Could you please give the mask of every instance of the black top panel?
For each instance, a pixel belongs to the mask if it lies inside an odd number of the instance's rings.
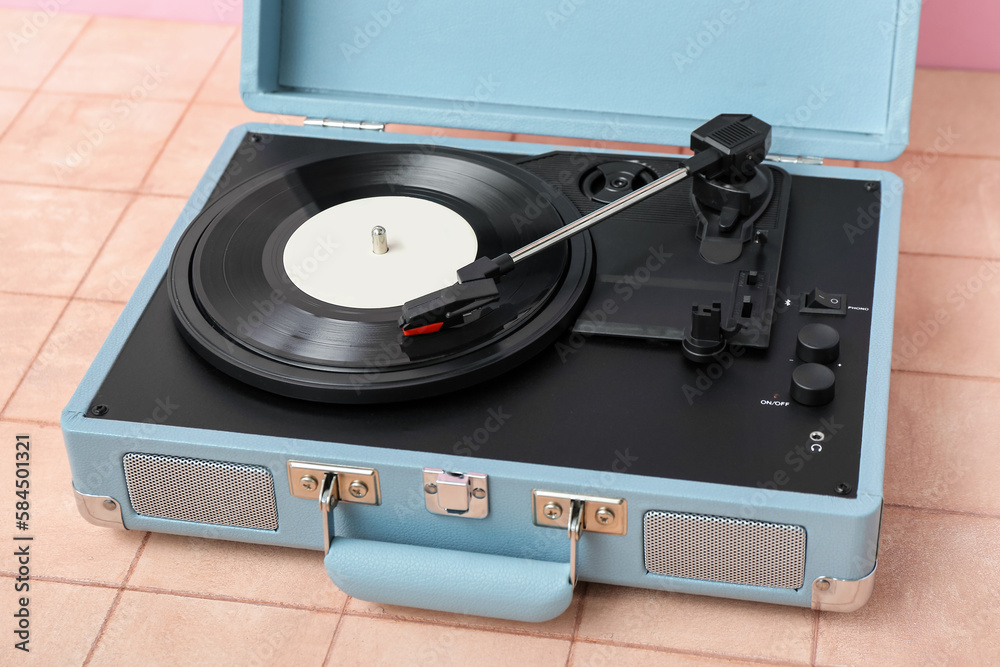
[[[773,309],[788,208],[787,175],[783,170],[764,166],[775,182],[774,195],[752,228],[767,239],[764,243],[746,242],[738,259],[724,264],[709,263],[701,257],[696,231],[697,221],[692,203],[692,180],[686,179],[591,229],[598,248],[595,284],[585,313],[576,326],[580,332],[681,341],[691,320],[691,304],[721,303],[724,320],[741,327],[730,340],[748,347],[768,347],[771,320],[760,315]],[[604,165],[612,164],[611,174],[627,182],[629,164],[649,174],[632,184],[636,187],[679,168],[680,161],[646,156],[639,159],[615,161],[603,154],[559,153],[540,156],[518,164],[560,188],[583,215],[602,207],[605,198],[593,198],[593,178]],[[753,272],[752,285],[747,285],[747,277]]]
[[[164,402],[174,406],[163,424],[428,452],[426,465],[435,466],[445,454],[756,487],[763,486],[817,494],[852,496],[858,480],[877,241],[878,192],[863,181],[791,177],[791,194],[769,348],[733,347],[712,364],[698,365],[684,359],[679,344],[568,332],[553,346],[513,372],[473,388],[435,398],[368,406],[327,405],[285,398],[246,386],[213,368],[190,349],[175,328],[164,285],[160,285],[92,402],[110,408],[103,419],[143,422]],[[797,334],[808,323],[826,323],[839,333],[839,357],[826,365],[835,373],[835,399],[813,408],[790,398],[792,371],[805,362],[796,357]],[[350,143],[265,135],[242,145],[221,187],[228,189],[260,170],[306,154],[338,154],[350,150]],[[551,184],[576,199],[579,180],[572,177]],[[626,303],[645,288],[637,282],[612,297]],[[595,235],[599,258],[602,244],[615,240]],[[870,212],[859,227],[859,210]],[[828,303],[817,303],[816,288]]]

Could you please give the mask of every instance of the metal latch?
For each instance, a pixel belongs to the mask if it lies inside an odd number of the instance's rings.
[[[385,124],[368,121],[353,121],[323,118],[305,118],[303,124],[307,126],[317,126],[333,128],[381,131],[385,130]]]
[[[570,540],[570,583],[575,587],[577,580],[577,559],[578,543],[583,531],[615,535],[625,535],[627,531],[627,501],[622,498],[612,498],[538,490],[532,490],[532,511],[534,523],[539,526],[566,529]]]
[[[423,475],[425,502],[428,511],[438,514],[480,519],[488,515],[488,482],[487,475],[482,473],[458,473],[435,468],[423,468]]]
[[[377,469],[295,461],[288,461],[287,468],[290,492],[293,497],[318,500],[323,517],[324,548],[328,550],[333,538],[329,526],[330,514],[339,502],[369,505],[380,505],[380,484]]]

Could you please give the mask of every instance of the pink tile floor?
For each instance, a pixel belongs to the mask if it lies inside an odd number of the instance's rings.
[[[583,583],[568,613],[551,622],[533,625],[383,606],[348,598],[328,582],[319,553],[96,528],[78,518],[57,417],[227,129],[246,120],[275,120],[243,109],[237,93],[239,42],[236,28],[58,14],[19,50],[0,49],[0,421],[0,439],[8,445],[22,432],[32,437],[33,570],[30,655],[12,649],[14,561],[6,549],[0,559],[0,664],[78,665],[414,664],[655,665],[800,664],[840,665],[1000,665],[1000,416],[1000,124],[1000,74],[922,70],[917,73],[911,150],[887,167],[906,176],[886,478],[886,504],[878,581],[871,603],[849,615]],[[950,316],[933,337],[919,334],[929,312],[941,308]],[[19,29],[25,13],[0,10],[0,33]],[[0,456],[0,487],[8,498],[14,457]],[[2,526],[13,525],[13,502],[0,503]],[[126,114],[113,113],[113,104],[128,99]],[[942,146],[941,133],[958,137]]]

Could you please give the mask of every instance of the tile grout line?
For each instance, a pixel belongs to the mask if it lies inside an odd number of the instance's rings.
[[[94,20],[94,16],[90,16],[64,51],[19,110],[0,134],[0,143],[4,139],[25,112],[44,85],[73,49]],[[72,299],[70,296],[41,342],[35,353],[6,400],[0,410],[1,419],[16,394],[47,343],[59,322],[65,314]]]
[[[43,87],[51,76],[59,67],[64,59],[75,46],[83,34],[97,18],[107,18],[91,14],[56,62],[52,66],[46,75],[34,89],[13,87],[0,85],[0,91],[7,92],[26,92],[31,94],[24,104],[24,108],[33,100],[36,94],[42,92],[53,95],[110,99],[118,99],[121,95],[109,93],[62,91],[58,90],[48,91],[42,91]],[[234,32],[227,40],[220,54],[209,67],[206,76],[189,100],[193,101],[219,62],[222,55],[229,46],[233,38],[240,33],[240,27],[229,25]],[[0,133],[1,141],[9,129],[19,118],[24,109],[23,107],[10,122],[6,129]],[[186,98],[168,98],[156,99],[163,102],[184,102]],[[119,17],[129,19],[135,19],[135,17]],[[173,23],[170,21],[163,21],[158,22]],[[194,24],[209,25],[198,22]]]
[[[384,620],[399,623],[412,623],[437,627],[470,630],[542,639],[569,640],[569,635],[562,633],[554,633],[534,632],[525,629],[492,625],[477,625],[433,619],[362,611],[353,611],[345,609],[344,616],[348,616],[378,620]]]
[[[13,424],[29,424],[40,428],[51,427],[59,427],[61,424],[57,421],[51,421],[31,419],[21,419],[1,418],[0,423],[15,425]]]
[[[0,288],[0,294],[4,295],[47,299],[62,300],[71,298],[68,296],[64,296],[38,293],[36,294],[25,292],[7,290]]]
[[[67,46],[65,50],[56,61],[35,88],[31,92],[28,98],[7,125],[0,133],[0,141],[3,140],[25,113],[27,109],[41,91],[43,87],[53,74],[57,70],[85,33],[94,21],[95,17],[91,15],[87,19],[78,32]]]
[[[45,346],[51,338],[55,330],[76,298],[77,294],[84,283],[112,235],[130,209],[137,196],[133,196],[131,200],[125,205],[95,254],[71,295],[67,300],[45,337],[13,389],[0,411],[0,421],[7,417],[6,412],[37,360]]]
[[[181,193],[173,192],[141,191],[134,189],[107,188],[94,185],[79,185],[57,184],[40,182],[20,181],[5,179],[0,179],[0,186],[16,186],[22,188],[42,188],[79,191],[88,193],[105,194],[115,194],[129,196],[137,195],[160,198],[178,199],[186,201],[190,198],[191,192]]]
[[[924,157],[931,156],[948,158],[963,159],[985,160],[992,161],[1000,160],[1000,155],[983,155],[959,153],[953,154],[946,151],[937,151],[933,149],[908,148],[897,160],[885,163],[879,163],[887,166],[897,161],[904,160],[907,155],[915,157]],[[878,167],[865,167],[872,168],[878,169]]]
[[[226,602],[256,606],[322,613],[340,613],[337,608],[303,605],[258,599],[171,589],[143,586],[127,586],[123,587],[126,591],[168,596]],[[51,583],[111,589],[120,589],[123,585],[111,583],[46,575],[33,576],[34,580]],[[12,578],[17,576],[15,572],[5,571],[0,571],[0,578]]]
[[[919,512],[927,514],[941,514],[951,516],[961,516],[985,519],[1000,520],[1000,515],[986,513],[952,509],[923,507],[900,503],[885,502],[884,506],[896,509],[901,509]]]
[[[52,325],[47,332],[15,385],[0,410],[0,420],[6,419],[6,411],[21,387],[21,386],[35,364],[42,351],[65,314],[72,300],[71,296],[66,301],[59,313],[54,320]]]
[[[71,300],[78,302],[89,302],[99,304],[119,305],[123,305],[127,303],[128,299],[120,300],[122,301],[91,297],[83,297],[74,295]]]
[[[89,276],[110,239],[119,227],[122,221],[140,195],[137,191],[130,194],[130,199],[124,207],[100,245],[67,302],[46,335],[38,349],[0,410],[0,419],[4,418],[7,410],[53,333]],[[200,92],[228,46],[237,34],[235,30],[207,71],[203,79],[187,104],[146,171],[138,187],[140,191],[154,169],[170,140],[174,136],[196,97]],[[78,35],[39,85],[39,90],[61,64],[66,56],[93,21],[95,17],[91,16]],[[17,119],[16,117],[0,135],[0,142]],[[22,107],[22,111],[28,106],[30,100]]]
[[[333,651],[345,614],[348,605],[351,599],[351,596],[345,594],[345,599],[341,607],[340,614],[333,632],[330,643],[323,662],[324,667],[328,665],[333,655]]]
[[[54,576],[33,576],[32,580],[41,582],[88,587],[109,589],[113,589],[117,590],[120,586],[119,584],[95,581],[80,580]],[[6,572],[0,571],[0,577],[5,578],[12,578],[18,575],[13,572]]]
[[[91,661],[98,646],[126,588],[128,581],[132,575],[137,564],[151,536],[151,532],[146,532],[135,554],[123,580],[119,587],[117,592],[82,664],[82,667],[86,667]]]
[[[239,33],[237,29],[233,27],[233,32],[222,47],[216,57],[208,68],[203,78],[187,102],[177,121],[167,136],[136,189],[140,194],[146,185],[170,142],[174,137],[183,123],[198,96],[223,58],[226,51]]]
[[[930,377],[936,377],[948,379],[977,381],[993,383],[1000,382],[1000,378],[989,376],[970,375],[914,370],[898,368],[892,368],[890,372]]]
[[[127,591],[157,595],[164,595],[184,598],[226,602],[251,606],[285,609],[329,614],[337,613],[337,609],[330,607],[299,605],[291,603],[247,598],[218,594],[213,594],[145,586],[126,586]]]
[[[89,276],[109,241],[119,227],[124,218],[141,195],[143,187],[151,175],[170,141],[175,135],[192,105],[196,96],[200,93],[211,73],[218,64],[224,52],[236,35],[235,28],[234,32],[223,46],[219,54],[207,70],[202,80],[186,104],[182,112],[161,145],[135,190],[129,193],[131,198],[114,224],[95,255],[70,298],[71,302],[78,299],[77,295]],[[4,414],[0,410],[0,417]]]
[[[77,185],[63,184],[41,183],[3,179],[0,179],[0,185],[34,188],[43,188],[63,190],[71,190],[91,193],[108,194],[133,195],[140,194],[155,197],[182,199],[186,200],[188,195],[152,192],[140,192],[135,189],[128,189],[106,188],[90,185]]]
[[[72,296],[62,296],[47,294],[12,291],[0,289],[0,295],[32,298],[55,299],[61,300],[64,299],[72,299]],[[127,300],[118,301],[114,300],[92,297],[77,297],[76,300],[81,301],[87,301],[99,303],[118,304],[125,304]]]
[[[922,252],[918,251],[900,250],[899,254],[908,256],[932,258],[947,259],[972,260],[984,262],[1000,262],[1000,257],[969,256],[948,254],[944,253]]]
[[[65,97],[84,98],[88,98],[113,101],[121,98],[123,93],[95,92],[84,92],[69,90],[49,90],[43,91],[40,84],[38,88],[33,91],[27,88],[21,89],[0,87],[0,92],[39,92],[48,95]],[[144,98],[165,103],[183,103],[189,98],[183,97],[164,97]],[[199,102],[199,104],[210,104],[216,106],[222,106],[237,107],[240,105],[215,102]],[[208,71],[211,72],[217,61],[213,61]],[[99,18],[95,15],[90,18]]]
[[[688,656],[702,658],[707,658],[740,664],[783,665],[798,667],[809,666],[808,662],[769,659],[760,657],[684,649],[648,644],[643,644],[631,642],[618,642],[593,638],[578,638],[577,641],[592,644],[650,651],[659,653]]]
[[[583,582],[581,594],[570,639],[570,644],[565,665],[565,667],[570,667],[579,630],[581,626],[583,617],[584,607],[586,601],[589,588],[587,582]]]

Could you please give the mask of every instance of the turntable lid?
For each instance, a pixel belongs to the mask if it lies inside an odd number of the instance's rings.
[[[799,0],[651,0],[627,2],[586,2],[582,0],[508,0],[490,3],[446,0],[416,5],[407,1],[245,0],[241,89],[246,105],[257,111],[359,121],[389,122],[686,146],[691,131],[706,119],[729,111],[750,112],[775,126],[772,153],[869,160],[892,160],[907,145],[920,7],[918,0],[843,0],[836,2],[803,2]]]

